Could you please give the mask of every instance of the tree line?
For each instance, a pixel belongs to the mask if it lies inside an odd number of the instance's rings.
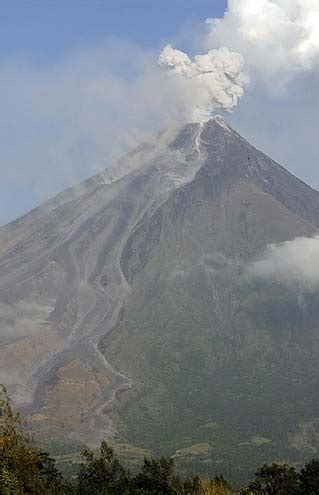
[[[315,459],[309,462],[299,471],[286,464],[265,465],[257,470],[255,479],[239,491],[234,491],[222,475],[206,480],[196,476],[186,479],[176,473],[173,458],[161,457],[160,459],[146,458],[138,473],[132,474],[123,466],[110,445],[103,440],[98,451],[86,450],[82,451],[82,461],[77,474],[72,480],[66,480],[57,468],[54,459],[48,454],[39,450],[30,435],[25,431],[24,424],[19,414],[14,414],[8,397],[0,409],[0,495],[150,495],[229,495],[233,494],[252,495],[319,495],[319,460]]]

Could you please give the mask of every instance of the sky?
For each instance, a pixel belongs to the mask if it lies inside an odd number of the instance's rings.
[[[1,0],[0,5],[0,75],[4,74],[6,80],[1,83],[7,87],[0,94],[0,102],[7,112],[0,117],[0,169],[2,177],[0,188],[0,225],[6,223],[27,211],[42,201],[63,189],[78,182],[105,165],[108,152],[101,144],[98,138],[95,143],[100,162],[92,167],[74,163],[70,166],[70,149],[56,142],[56,151],[60,164],[53,163],[52,156],[53,150],[48,150],[49,158],[41,143],[36,141],[37,129],[43,123],[46,145],[52,132],[48,120],[59,125],[53,111],[45,111],[45,102],[40,98],[29,112],[40,113],[39,106],[43,105],[43,115],[35,119],[29,118],[26,99],[30,98],[30,94],[21,95],[23,88],[19,89],[19,78],[28,84],[33,78],[72,56],[85,51],[95,53],[112,39],[115,50],[126,50],[118,45],[127,43],[130,49],[135,45],[142,49],[155,51],[168,40],[181,36],[186,25],[194,30],[208,15],[223,15],[227,3],[223,0],[200,0],[76,0],[44,0]],[[107,70],[108,63],[114,65],[102,52],[98,61]],[[117,71],[122,71],[125,77],[130,77],[130,67],[116,67]],[[34,130],[27,144],[26,139],[30,119]],[[58,90],[54,97],[64,99],[67,95]],[[65,112],[61,112],[61,127],[64,123]],[[103,124],[102,117],[93,125]],[[52,75],[49,82],[54,84]],[[15,88],[10,88],[11,82]]]
[[[182,30],[184,25],[192,22],[196,25],[208,17],[215,16],[222,16],[226,7],[226,0],[42,0],[2,0],[0,6],[0,56],[6,57],[25,52],[30,52],[37,58],[41,58],[44,63],[48,63],[67,52],[76,48],[86,48],[100,43],[101,39],[111,36],[129,40],[146,47],[158,48],[162,42],[174,38],[178,32]]]
[[[106,167],[113,160],[148,137],[151,133],[187,116],[218,111],[240,132],[254,144],[315,188],[319,186],[319,151],[316,146],[319,103],[317,66],[319,41],[312,19],[317,20],[319,15],[315,0],[274,0],[275,6],[271,0],[186,0],[50,0],[1,0],[0,8],[0,225],[9,222],[48,198]],[[160,68],[156,62],[167,44],[166,55]]]

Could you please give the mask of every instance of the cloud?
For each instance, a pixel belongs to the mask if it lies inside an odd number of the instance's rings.
[[[123,154],[148,139],[154,132],[167,127],[182,118],[186,111],[184,96],[180,95],[179,86],[157,67],[158,53],[149,51],[131,43],[110,39],[86,49],[67,54],[61,59],[46,65],[25,57],[0,60],[0,132],[1,136],[0,159],[0,224],[5,222],[53,195],[101,170]]]
[[[319,289],[319,235],[311,238],[300,237],[293,240],[277,244],[269,245],[263,255],[257,260],[248,266],[247,271],[249,275],[259,279],[274,281],[282,284],[288,288],[292,288],[302,292],[314,292]]]
[[[226,46],[231,50],[236,50],[242,55],[245,63],[244,68],[249,74],[250,83],[246,88],[244,97],[235,112],[227,116],[231,124],[253,144],[314,187],[319,188],[319,148],[315,145],[316,138],[319,103],[318,85],[319,71],[319,2],[315,0],[228,0],[228,6],[223,18],[212,18],[207,20],[201,44],[203,50]]]
[[[167,45],[160,57],[161,68],[157,66],[158,51],[151,51],[131,43],[115,39],[102,40],[95,46],[65,54],[62,58],[45,63],[25,56],[0,60],[0,133],[2,137],[0,149],[0,225],[30,209],[40,202],[106,167],[124,153],[149,138],[155,132],[179,121],[206,119],[212,110],[233,109],[239,102],[236,112],[226,115],[233,125],[258,147],[315,186],[319,184],[319,148],[315,146],[319,100],[318,85],[318,37],[317,32],[318,2],[310,0],[230,0],[224,19],[210,19],[207,23],[202,49],[205,53],[192,57]],[[246,85],[244,74],[248,70],[252,82]],[[187,39],[188,47],[192,52],[192,32]],[[255,13],[263,12],[263,18]]]
[[[180,85],[180,90],[185,96],[185,105],[189,113],[188,120],[193,121],[207,120],[211,116],[213,112],[219,109],[230,111],[236,107],[239,100],[244,94],[244,85],[248,82],[243,70],[244,61],[241,55],[235,52],[231,52],[228,48],[223,47],[211,50],[207,53],[200,55],[196,55],[192,61],[187,54],[174,48],[170,45],[166,45],[159,56],[158,65],[172,75],[175,79],[176,83]]]
[[[43,331],[43,327],[50,313],[53,309],[54,305],[49,306],[49,305],[40,304],[34,301],[21,301],[14,304],[10,304],[0,303],[0,340],[9,341],[19,338],[42,333]]]
[[[319,65],[319,4],[317,0],[229,0],[227,11],[222,19],[207,19],[208,32],[205,41],[205,47],[219,46],[224,45],[241,53],[251,73],[270,88],[282,86],[300,73],[311,71]]]

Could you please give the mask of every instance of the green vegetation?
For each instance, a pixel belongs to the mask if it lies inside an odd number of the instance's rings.
[[[234,273],[231,285],[217,269],[212,278],[201,267],[195,268],[189,260],[190,269],[178,272],[162,264],[160,277],[158,266],[147,265],[145,272],[136,277],[134,291],[126,303],[124,316],[120,324],[108,339],[106,358],[131,379],[135,387],[121,395],[112,417],[121,435],[121,440],[145,449],[151,449],[155,455],[175,456],[177,467],[185,472],[196,472],[204,476],[219,470],[238,485],[252,477],[258,466],[274,460],[295,463],[304,462],[317,451],[319,404],[317,397],[319,363],[316,357],[319,349],[318,329],[319,307],[312,309],[312,316],[298,303],[297,296],[284,288],[245,281]],[[159,253],[158,259],[175,259],[174,253],[168,255]],[[311,305],[311,298],[304,298],[308,309]],[[199,452],[196,446],[204,444],[206,448]]]
[[[14,414],[11,407],[9,398],[7,397],[4,405],[1,410],[0,451],[0,491],[1,495],[23,495],[27,494],[38,495],[46,494],[51,495],[62,495],[70,493],[68,483],[64,481],[62,476],[56,468],[54,460],[47,454],[39,451],[36,447],[32,439],[24,430],[22,421],[19,414]]]
[[[20,415],[13,412],[10,404],[10,400],[7,396],[5,403],[1,410],[0,423],[0,495],[150,495],[231,495],[235,493],[245,495],[319,495],[319,460],[311,460],[298,472],[295,468],[284,464],[265,465],[257,470],[254,480],[241,490],[236,493],[222,476],[216,476],[211,479],[202,479],[198,476],[185,478],[176,472],[174,458],[162,457],[158,459],[145,458],[142,466],[138,472],[133,474],[123,466],[113,449],[103,440],[97,452],[87,449],[82,452],[82,462],[76,475],[70,480],[65,480],[55,465],[55,460],[46,453],[40,451],[33,440],[25,431]],[[205,447],[201,445],[196,447],[199,452]]]

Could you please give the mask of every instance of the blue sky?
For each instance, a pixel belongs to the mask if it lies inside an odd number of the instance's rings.
[[[61,163],[52,165],[52,158],[46,163],[45,145],[50,139],[49,133],[50,127],[59,127],[59,121],[53,114],[52,107],[49,112],[41,99],[28,110],[30,95],[25,88],[32,78],[46,79],[41,70],[50,70],[76,53],[83,51],[96,53],[106,40],[113,39],[114,52],[124,49],[115,40],[138,46],[140,50],[149,49],[158,51],[169,39],[183,38],[183,43],[187,47],[189,29],[194,33],[207,17],[223,16],[226,6],[226,0],[50,0],[0,0],[0,66],[8,82],[2,95],[4,112],[0,122],[0,142],[2,137],[0,167],[2,178],[0,186],[0,225],[9,221],[29,210],[41,201],[93,173],[95,169],[79,164],[76,171],[64,173],[64,155],[71,154],[66,145],[56,144],[56,154]],[[130,77],[129,63],[121,65],[121,77]],[[114,60],[105,59],[105,68],[109,64],[114,70]],[[40,125],[43,129],[35,140]],[[64,94],[64,107],[68,103]],[[20,77],[22,88],[17,84]],[[64,113],[63,118],[62,127],[66,118]],[[44,115],[36,117],[40,112]]]
[[[176,101],[161,88],[156,61],[161,50],[167,42],[192,55],[225,45],[235,51],[241,51],[233,28],[224,30],[226,38],[218,44],[205,45],[207,34],[206,18],[222,18],[228,6],[225,0],[0,0],[0,226],[21,215],[45,200],[101,170],[116,158],[148,137],[150,133],[169,125],[176,116],[171,111]],[[315,63],[313,69],[292,77],[292,82],[277,91],[278,80],[272,80],[272,62],[277,49],[293,40],[289,34],[283,44],[280,30],[273,31],[277,18],[268,18],[268,29],[259,31],[270,35],[263,46],[250,45],[244,55],[251,63],[251,80],[237,109],[225,117],[244,137],[315,188],[319,187],[319,149],[316,145],[319,104],[318,80],[319,76],[319,64]],[[245,0],[236,0],[236,5],[244,4]],[[253,16],[251,28],[254,32],[255,21]],[[268,44],[273,41],[272,49],[267,51]],[[263,74],[264,64],[270,72]]]
[[[151,47],[157,47],[166,40],[174,38],[186,23],[200,23],[208,17],[222,17],[226,7],[226,0],[91,0],[36,0],[1,0],[0,7],[0,56],[5,57],[25,52],[29,52],[48,61],[60,56],[75,48],[79,48],[98,43],[100,39],[110,36],[128,39],[144,46]]]

